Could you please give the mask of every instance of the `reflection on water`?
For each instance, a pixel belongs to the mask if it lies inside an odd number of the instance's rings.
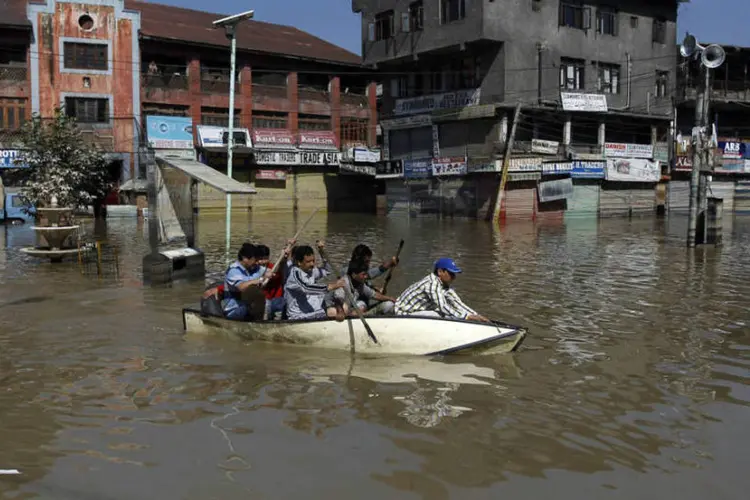
[[[750,440],[745,430],[750,412],[750,345],[747,300],[750,290],[750,218],[725,221],[724,247],[685,250],[686,218],[627,220],[572,220],[563,225],[508,224],[501,232],[475,220],[393,219],[319,214],[304,233],[305,242],[325,237],[334,263],[342,266],[356,242],[371,244],[377,259],[386,259],[405,237],[402,263],[391,284],[394,293],[429,272],[431,262],[440,255],[454,256],[465,270],[455,285],[462,296],[484,314],[529,327],[530,335],[519,354],[493,357],[371,359],[321,350],[181,337],[180,307],[196,302],[202,283],[143,290],[139,266],[147,247],[145,225],[136,221],[109,221],[105,236],[120,249],[120,278],[97,280],[82,276],[74,264],[54,266],[26,258],[17,249],[34,243],[23,227],[0,228],[0,291],[0,468],[19,468],[24,475],[0,477],[0,498],[91,498],[450,498],[547,497],[553,488],[559,498],[654,498],[679,493],[681,498],[744,498],[747,482],[742,460]],[[245,240],[264,241],[276,251],[307,217],[301,216],[233,216],[235,247]],[[212,272],[224,268],[223,217],[201,219],[197,232]]]

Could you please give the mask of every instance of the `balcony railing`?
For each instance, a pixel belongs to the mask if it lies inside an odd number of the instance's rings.
[[[319,89],[311,87],[299,87],[298,93],[298,97],[300,101],[305,100],[314,101],[329,102],[329,92]]]
[[[186,74],[147,74],[149,73],[141,75],[141,80],[143,87],[147,90],[188,90],[188,78]]]
[[[27,69],[25,66],[9,65],[0,65],[0,81],[25,82],[27,79]]]
[[[228,94],[230,90],[230,72],[227,70],[216,70],[204,69],[201,73],[201,91],[206,93],[219,94]],[[240,93],[239,73],[236,72],[235,93]]]
[[[350,93],[341,93],[341,104],[367,108],[369,104],[369,100],[367,95],[358,94]]]
[[[272,98],[287,98],[287,86],[281,86],[262,84],[258,84],[256,83],[252,85],[253,93],[253,99]]]

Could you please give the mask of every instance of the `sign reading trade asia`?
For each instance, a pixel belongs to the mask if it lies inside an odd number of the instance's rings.
[[[170,116],[150,115],[146,117],[147,133],[149,146],[155,149],[193,149],[193,131],[192,118],[188,117]]]

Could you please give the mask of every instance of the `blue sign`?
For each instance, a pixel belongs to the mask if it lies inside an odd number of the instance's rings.
[[[14,162],[20,158],[20,153],[18,150],[10,149],[0,149],[0,168],[17,168],[28,167],[24,164],[19,165]]]
[[[405,178],[428,178],[432,176],[432,158],[427,159],[403,160],[403,169]]]
[[[156,149],[194,149],[192,118],[188,117],[149,115],[146,119],[147,131],[149,146]]]
[[[719,141],[718,146],[722,153],[724,159],[745,159],[746,149],[745,143],[737,141]]]
[[[578,160],[573,162],[573,166],[571,172],[571,178],[589,178],[596,179],[605,177],[605,170],[606,162],[602,161],[582,161]]]

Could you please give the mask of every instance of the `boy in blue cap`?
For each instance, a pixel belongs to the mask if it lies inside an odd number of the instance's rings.
[[[454,290],[450,288],[457,275],[462,272],[453,259],[447,258],[439,258],[434,265],[434,272],[409,287],[400,295],[395,304],[395,311],[397,315],[409,315],[429,317],[441,317],[461,319],[472,321],[489,322],[487,318],[480,315],[463,303]]]

